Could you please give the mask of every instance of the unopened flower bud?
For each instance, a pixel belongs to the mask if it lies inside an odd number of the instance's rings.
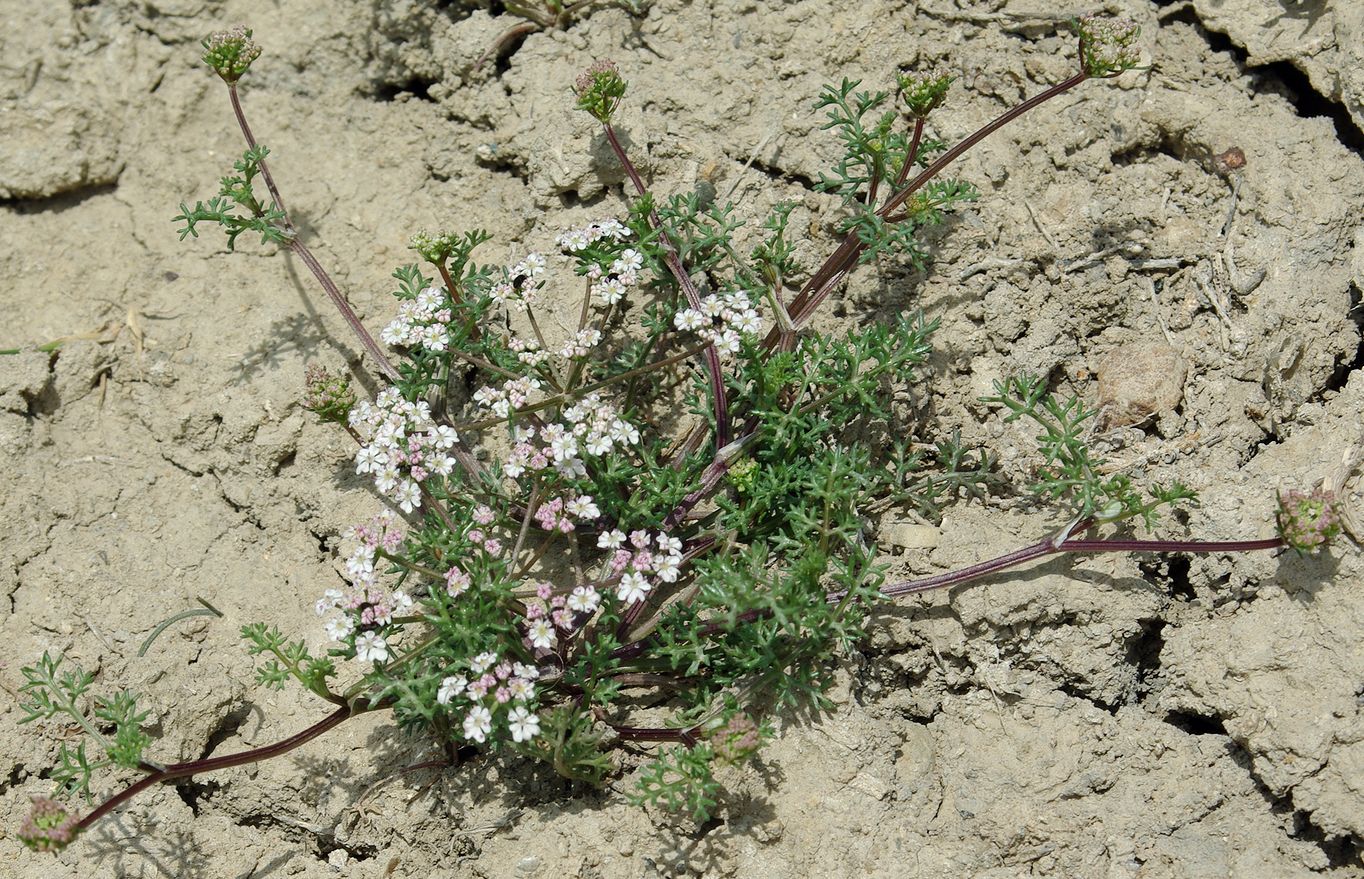
[[[626,84],[614,63],[608,60],[598,60],[577,77],[574,88],[578,108],[582,109],[604,124],[609,122],[626,90]]]
[[[57,801],[46,797],[33,798],[31,812],[19,829],[18,837],[26,846],[35,851],[52,852],[60,851],[73,841],[77,834],[77,819],[73,816]]]
[[[239,25],[230,29],[213,33],[201,42],[204,50],[203,62],[212,68],[226,83],[233,84],[244,74],[261,53],[261,48],[251,40],[252,30],[243,26]]]
[[[1082,68],[1089,76],[1103,78],[1115,76],[1136,66],[1140,58],[1139,50],[1135,44],[1141,29],[1131,20],[1088,14],[1074,20],[1073,25],[1079,37]]]
[[[317,414],[322,421],[331,421],[342,424],[347,424],[349,414],[356,401],[356,397],[351,388],[349,378],[343,375],[333,376],[327,369],[314,364],[307,367],[305,371],[305,391],[302,401],[303,407]]]
[[[1342,531],[1337,499],[1335,493],[1318,487],[1311,492],[1293,491],[1278,494],[1279,505],[1276,515],[1279,532],[1285,542],[1300,553],[1315,552],[1324,548]]]
[[[434,264],[439,264],[448,259],[452,252],[459,243],[459,237],[449,232],[433,233],[426,230],[421,230],[410,237],[409,247],[414,250],[424,259]]]
[[[761,743],[761,734],[757,725],[747,713],[739,712],[711,735],[710,739],[716,758],[725,763],[733,765],[745,760],[757,751]]]
[[[931,71],[898,76],[898,84],[901,96],[911,117],[918,119],[926,118],[930,112],[942,104],[955,77],[940,69]]]

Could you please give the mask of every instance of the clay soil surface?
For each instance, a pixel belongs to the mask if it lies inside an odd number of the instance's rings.
[[[351,467],[349,440],[298,408],[305,363],[363,369],[355,341],[297,260],[247,239],[231,254],[217,233],[179,243],[171,219],[180,201],[206,197],[242,147],[223,88],[196,60],[208,31],[246,21],[267,51],[243,85],[246,106],[301,230],[375,332],[396,312],[389,276],[417,228],[489,228],[488,261],[550,248],[561,228],[622,212],[621,174],[567,94],[574,74],[600,56],[614,58],[633,85],[621,124],[657,191],[717,193],[752,221],[777,200],[794,200],[806,271],[833,247],[837,211],[811,187],[838,152],[812,103],[822,84],[846,76],[888,88],[897,70],[942,63],[961,75],[934,127],[949,142],[1072,71],[1074,44],[1049,1],[655,2],[637,16],[607,4],[566,28],[515,35],[476,72],[471,64],[518,21],[497,3],[147,0],[0,4],[0,349],[0,422],[0,685],[14,695],[24,667],[49,650],[144,693],[159,761],[229,753],[287,737],[326,713],[317,701],[259,688],[236,632],[257,619],[321,645],[313,601],[339,577],[339,533],[379,507]],[[1364,560],[1348,541],[1328,556],[1093,557],[1055,560],[975,586],[888,605],[841,668],[830,715],[780,719],[781,734],[754,766],[731,773],[718,820],[701,827],[628,804],[634,757],[605,790],[580,790],[510,762],[397,772],[436,753],[379,715],[354,722],[284,758],[152,790],[58,857],[29,855],[13,836],[70,730],[55,724],[20,727],[16,700],[0,694],[0,875],[11,877],[838,877],[1364,877]],[[925,273],[892,259],[865,268],[821,317],[825,329],[921,308],[941,321],[931,377],[914,392],[937,429],[991,449],[1020,482],[1037,460],[1030,432],[976,401],[998,377],[1036,371],[1106,410],[1094,442],[1138,482],[1182,480],[1201,492],[1202,506],[1163,524],[1167,534],[1244,539],[1273,534],[1274,491],[1332,480],[1361,438],[1364,173],[1359,50],[1364,14],[1350,1],[1112,2],[1142,25],[1151,69],[1078,89],[990,139],[960,166],[982,198],[930,235],[934,262]],[[939,524],[892,508],[874,521],[894,577],[930,574],[1024,545],[1059,527],[1058,513],[1009,493],[950,507]],[[177,622],[138,655],[152,628],[202,597],[224,614]],[[1217,159],[1236,146],[1244,166]]]

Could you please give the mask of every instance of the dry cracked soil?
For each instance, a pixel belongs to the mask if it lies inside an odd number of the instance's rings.
[[[566,27],[500,37],[520,21],[497,2],[0,1],[0,349],[0,432],[0,686],[15,695],[23,667],[50,650],[146,693],[159,760],[228,753],[280,739],[321,717],[322,705],[258,687],[236,630],[253,619],[319,641],[312,603],[338,576],[338,535],[379,503],[349,468],[347,440],[298,408],[304,364],[359,365],[354,339],[296,260],[250,241],[228,254],[219,237],[178,242],[170,219],[180,201],[204,196],[241,147],[223,89],[198,62],[198,40],[211,30],[246,21],[267,51],[244,84],[245,103],[303,233],[374,330],[395,313],[388,276],[416,228],[481,225],[495,232],[489,260],[547,247],[562,227],[622,211],[621,177],[566,94],[575,73],[598,57],[614,57],[632,84],[622,128],[655,189],[718,192],[752,219],[777,200],[794,200],[807,270],[833,245],[836,211],[811,186],[838,151],[812,104],[821,84],[847,75],[886,88],[897,70],[942,63],[959,73],[958,87],[933,122],[948,142],[1069,73],[1075,47],[1055,6],[1042,0],[654,1],[638,15],[605,3]],[[0,875],[11,877],[650,877],[655,876],[1364,877],[1364,561],[1348,542],[1330,555],[1111,556],[1057,559],[985,583],[888,605],[839,671],[832,713],[787,719],[757,764],[733,774],[717,820],[699,827],[626,803],[633,762],[603,790],[580,790],[502,762],[398,772],[431,756],[382,717],[364,718],[282,759],[154,789],[57,857],[28,854],[13,835],[70,729],[20,725],[16,699],[0,695]],[[942,430],[994,450],[1004,472],[1021,480],[1037,460],[1030,432],[976,401],[1000,376],[1041,371],[1106,412],[1094,439],[1113,465],[1140,481],[1182,479],[1203,499],[1170,533],[1226,538],[1271,535],[1275,491],[1334,479],[1353,510],[1361,494],[1341,469],[1361,439],[1364,254],[1364,6],[1347,0],[1113,0],[1108,7],[1140,22],[1149,69],[1075,91],[986,141],[960,168],[982,197],[933,234],[927,272],[887,259],[858,274],[821,320],[856,324],[919,307],[943,322],[921,404]],[[876,521],[887,563],[905,577],[949,569],[1031,542],[1058,526],[1054,511],[1014,496],[954,504],[936,525],[890,509]],[[180,620],[139,653],[154,626],[203,597],[223,613]]]

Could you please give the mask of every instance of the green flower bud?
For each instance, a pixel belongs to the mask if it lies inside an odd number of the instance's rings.
[[[729,469],[727,475],[730,482],[738,493],[744,494],[751,490],[757,470],[757,464],[751,460],[745,460],[732,465]]]
[[[927,117],[930,112],[942,104],[955,77],[940,69],[928,72],[900,75],[897,79],[901,97],[905,104],[911,118],[921,119]]]
[[[607,60],[599,60],[577,77],[574,88],[578,108],[586,111],[603,124],[608,124],[626,90],[626,84],[614,63]]]
[[[233,84],[244,74],[261,53],[261,48],[251,40],[252,30],[243,26],[239,25],[228,30],[215,32],[201,42],[205,52],[202,58],[203,62],[212,68],[226,83]]]
[[[1136,66],[1140,55],[1135,43],[1140,34],[1140,29],[1133,21],[1090,14],[1071,21],[1079,37],[1082,69],[1091,77],[1105,78],[1115,76]]]
[[[451,254],[461,243],[460,237],[450,233],[432,233],[426,230],[421,230],[410,237],[409,247],[414,250],[424,259],[433,264],[440,264],[447,260]]]
[[[65,808],[57,801],[49,798],[41,797],[33,799],[30,813],[21,826],[17,835],[26,846],[35,851],[46,852],[56,852],[62,850],[74,840],[77,834],[77,819],[69,814]]]
[[[351,388],[349,378],[343,375],[333,376],[325,368],[315,365],[309,365],[305,371],[305,393],[302,400],[303,407],[317,414],[320,420],[343,424],[347,424],[349,414],[356,402],[356,397]]]
[[[1280,535],[1286,543],[1301,554],[1318,551],[1325,548],[1342,530],[1337,498],[1333,492],[1318,487],[1311,492],[1293,491],[1279,494],[1276,518]]]

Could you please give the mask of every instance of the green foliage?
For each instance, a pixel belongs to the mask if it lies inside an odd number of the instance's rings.
[[[280,690],[289,679],[348,714],[385,707],[404,730],[427,733],[451,750],[460,745],[540,760],[573,781],[600,785],[614,769],[607,741],[678,741],[643,770],[635,799],[709,819],[721,799],[713,769],[751,758],[767,735],[760,719],[774,712],[824,711],[835,664],[862,639],[868,611],[889,593],[868,518],[874,507],[896,504],[935,520],[959,496],[980,497],[998,482],[991,456],[939,435],[904,403],[918,398],[938,322],[912,311],[892,321],[826,331],[795,325],[785,304],[827,294],[857,263],[894,253],[925,266],[917,234],[977,193],[960,180],[907,183],[943,146],[922,134],[924,117],[943,101],[952,77],[936,73],[897,80],[911,126],[888,91],[860,91],[856,79],[823,89],[819,102],[844,150],[817,188],[842,200],[846,242],[797,294],[792,281],[802,276],[790,203],[778,203],[747,239],[740,211],[697,194],[634,198],[623,220],[605,219],[560,236],[561,261],[530,253],[516,266],[480,266],[472,256],[487,232],[418,232],[410,245],[435,276],[414,263],[393,271],[397,317],[380,334],[397,364],[388,361],[315,261],[309,262],[389,381],[372,400],[357,401],[348,381],[312,369],[305,405],[356,439],[356,474],[372,474],[375,493],[396,510],[349,530],[345,579],[319,601],[333,645],[325,656],[259,622],[241,631],[261,685]],[[1139,494],[1124,475],[1106,475],[1084,441],[1089,413],[1075,399],[1059,403],[1036,378],[1001,384],[993,401],[1038,424],[1045,465],[1035,492],[1085,518],[1154,520],[1156,508],[1192,497],[1181,485]],[[47,658],[25,673],[25,721],[67,715],[100,745],[103,758],[63,745],[54,777],[69,792],[88,793],[91,774],[102,766],[137,768],[148,740],[132,695],[90,698],[93,677]],[[281,208],[255,194],[268,150],[248,149],[211,201],[181,206],[182,240],[207,221],[223,227],[231,250],[243,231],[287,245],[295,236]],[[627,89],[615,65],[600,60],[575,83],[576,105],[608,127]],[[206,61],[231,84],[259,53],[243,28],[205,40]],[[1105,70],[1128,63],[1129,38],[1083,19],[1087,64]],[[46,845],[67,819],[47,808],[33,838]],[[544,5],[556,24],[577,6]],[[341,694],[330,689],[339,672],[354,683]]]
[[[927,254],[916,242],[916,236],[923,227],[941,223],[947,211],[964,202],[974,201],[979,195],[972,185],[958,180],[937,178],[915,193],[898,213],[887,215],[877,207],[877,193],[891,194],[912,165],[941,149],[941,143],[930,139],[921,141],[911,157],[912,138],[897,126],[898,114],[891,106],[889,92],[856,91],[861,81],[844,79],[839,86],[826,86],[816,106],[827,111],[828,121],[822,127],[836,131],[845,149],[832,174],[821,173],[816,189],[838,195],[850,213],[840,226],[840,232],[854,234],[866,247],[859,259],[865,264],[883,253],[905,253],[918,269],[926,266]],[[935,95],[937,86],[924,86],[925,94]],[[947,82],[936,81],[945,92]]]
[[[262,163],[269,153],[268,148],[262,145],[246,151],[241,159],[234,162],[235,174],[221,178],[219,193],[207,202],[196,202],[192,209],[182,202],[180,206],[181,213],[173,219],[184,224],[178,231],[181,240],[188,236],[198,237],[197,223],[212,222],[222,227],[227,236],[229,251],[234,250],[237,237],[244,232],[254,232],[261,235],[261,243],[287,244],[294,234],[286,228],[286,219],[282,210],[272,202],[266,207],[255,193],[253,183],[260,172]],[[244,216],[233,212],[239,208],[250,215]]]
[[[657,759],[644,770],[635,793],[630,798],[635,804],[653,804],[675,812],[688,813],[696,823],[701,824],[709,820],[718,803],[721,787],[712,774],[711,763],[714,755],[710,744],[703,743],[688,747],[672,747],[664,750]]]
[[[249,655],[256,656],[268,653],[273,657],[265,661],[257,671],[257,682],[271,689],[281,689],[291,677],[307,689],[324,698],[332,699],[327,682],[336,672],[334,661],[325,657],[313,657],[303,640],[288,641],[276,627],[257,622],[242,627],[241,634]]]
[[[1065,503],[1076,519],[1092,517],[1105,521],[1116,521],[1140,516],[1148,530],[1154,526],[1160,507],[1196,500],[1196,493],[1177,482],[1168,487],[1150,486],[1145,497],[1132,484],[1130,477],[1120,473],[1105,475],[1102,470],[1103,460],[1093,457],[1087,442],[1088,422],[1097,412],[1086,409],[1077,397],[1059,400],[1049,391],[1044,377],[1016,376],[1005,382],[996,382],[996,395],[982,401],[999,404],[1009,410],[1005,423],[1025,417],[1035,422],[1043,431],[1036,437],[1045,462],[1030,490],[1040,496]]]
[[[36,665],[21,669],[26,682],[20,688],[20,707],[24,714],[19,723],[64,718],[74,723],[105,753],[105,758],[92,760],[86,751],[86,741],[81,741],[73,749],[64,741],[59,747],[58,764],[51,772],[59,790],[68,795],[90,796],[90,784],[94,772],[105,767],[136,768],[142,764],[144,750],[150,743],[150,737],[141,730],[149,714],[138,710],[137,697],[129,691],[119,691],[108,697],[88,697],[95,677],[76,666],[62,671],[63,658],[45,653]]]

